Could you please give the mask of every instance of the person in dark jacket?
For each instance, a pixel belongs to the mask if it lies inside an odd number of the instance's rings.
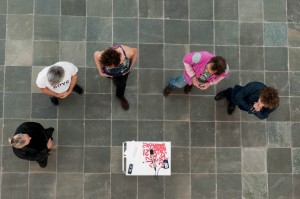
[[[230,116],[234,112],[236,105],[243,111],[247,111],[249,114],[253,114],[260,119],[266,119],[272,111],[273,112],[279,105],[279,99],[278,92],[275,88],[269,87],[260,82],[250,82],[245,86],[241,86],[237,85],[233,88],[229,88],[219,93],[214,97],[216,101],[220,100],[226,97],[229,103],[228,107],[227,112]]]
[[[41,124],[34,122],[24,122],[17,128],[13,137],[9,137],[8,141],[12,146],[14,154],[19,158],[31,161],[37,161],[37,162],[41,168],[46,168],[47,164],[49,153],[52,147],[52,135],[55,128],[49,127],[51,128],[45,129]]]

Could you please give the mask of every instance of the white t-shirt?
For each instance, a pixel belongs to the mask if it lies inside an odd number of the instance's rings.
[[[56,93],[63,93],[67,91],[69,89],[71,81],[71,77],[75,75],[78,71],[78,68],[73,64],[69,62],[63,61],[62,62],[58,62],[53,65],[52,66],[61,66],[64,70],[65,72],[63,80],[58,84],[54,86],[50,86],[52,85],[48,82],[47,74],[50,67],[52,67],[50,66],[46,67],[39,73],[37,78],[36,83],[39,88],[47,88]]]

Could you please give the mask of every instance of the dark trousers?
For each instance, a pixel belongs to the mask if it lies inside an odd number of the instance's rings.
[[[125,75],[117,77],[113,77],[113,81],[115,82],[116,86],[116,96],[120,98],[123,97],[125,92],[127,79],[128,79],[129,73],[128,73]]]
[[[226,95],[226,99],[230,102],[233,103],[232,98],[233,88],[229,88],[225,90]]]

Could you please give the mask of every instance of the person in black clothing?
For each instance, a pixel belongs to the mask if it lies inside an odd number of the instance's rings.
[[[25,122],[20,125],[17,129],[13,137],[9,137],[8,141],[12,146],[14,154],[19,158],[31,161],[37,161],[41,168],[46,168],[47,164],[49,153],[52,147],[52,135],[55,128],[49,127],[51,128],[45,129],[41,124],[34,122]]]
[[[253,114],[260,119],[266,119],[272,111],[273,112],[279,105],[279,99],[278,92],[275,88],[269,87],[260,82],[250,82],[245,86],[241,86],[237,85],[233,88],[229,88],[226,90],[222,91],[215,96],[216,101],[220,100],[226,97],[229,103],[227,110],[227,112],[230,116],[234,111],[237,104],[241,110],[246,111],[250,114]]]

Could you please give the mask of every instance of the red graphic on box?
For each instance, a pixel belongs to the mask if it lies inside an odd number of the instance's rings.
[[[149,164],[149,167],[153,168],[152,161],[150,154],[150,151],[152,148],[153,152],[153,156],[155,163],[156,161],[157,166],[163,167],[163,160],[167,160],[168,159],[166,155],[167,155],[166,146],[164,143],[143,143],[142,146],[143,151],[143,155],[145,159],[145,162]]]

